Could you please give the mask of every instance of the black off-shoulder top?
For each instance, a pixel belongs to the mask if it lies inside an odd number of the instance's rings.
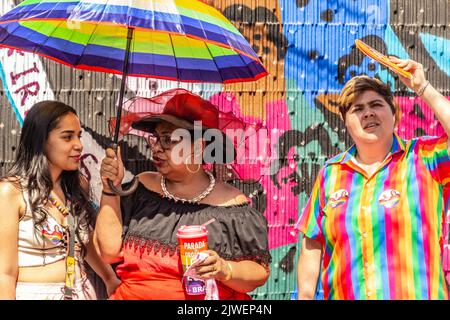
[[[200,225],[213,218],[217,220],[207,226],[208,234],[208,246],[210,250],[214,250],[224,259],[233,261],[252,260],[268,268],[271,258],[268,246],[268,227],[266,217],[248,204],[225,206],[217,206],[205,204],[185,203],[164,197],[158,193],[148,189],[140,182],[137,190],[133,194],[121,198],[121,209],[123,221],[123,240],[125,244],[132,245],[145,246],[147,252],[154,251],[155,255],[159,251],[162,255],[179,253],[178,242],[176,234],[179,227],[183,225]]]

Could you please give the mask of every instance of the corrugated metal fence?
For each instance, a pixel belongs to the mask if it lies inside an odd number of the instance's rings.
[[[433,85],[446,95],[450,97],[450,0],[365,0],[361,1],[347,0],[322,1],[314,0],[213,0],[207,1],[226,15],[251,43],[270,73],[268,77],[257,82],[222,86],[216,85],[185,85],[159,80],[129,80],[127,97],[151,95],[179,85],[200,93],[222,107],[229,108],[255,121],[263,121],[272,134],[273,157],[267,168],[276,164],[278,170],[262,177],[259,182],[230,181],[252,197],[254,205],[265,213],[270,225],[269,238],[273,259],[271,276],[267,284],[253,293],[256,299],[290,299],[296,292],[296,262],[298,255],[298,238],[289,234],[301,208],[305,205],[318,171],[328,157],[344,150],[351,143],[336,112],[335,98],[349,77],[363,73],[377,77],[390,84],[402,106],[403,116],[397,132],[405,139],[424,134],[438,134],[442,129],[437,125],[431,112],[387,70],[362,55],[353,45],[355,39],[362,39],[385,53],[420,61],[427,69],[427,76]],[[46,60],[3,49],[0,52],[3,89],[0,98],[0,173],[4,175],[14,158],[24,111],[37,101],[52,98],[62,101],[76,108],[86,132],[84,137],[85,151],[83,169],[90,178],[95,191],[99,191],[98,163],[109,138],[106,121],[115,114],[120,79],[112,75],[73,70]],[[151,168],[146,147],[141,139],[126,137],[125,144],[126,168],[134,174]],[[2,0],[0,11],[4,12],[21,1]]]

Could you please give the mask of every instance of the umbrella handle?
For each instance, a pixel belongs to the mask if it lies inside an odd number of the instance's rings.
[[[131,183],[131,187],[127,190],[124,190],[120,187],[116,187],[110,179],[108,179],[108,185],[111,190],[116,194],[122,197],[123,196],[127,196],[135,192],[138,186],[139,182],[138,178],[135,175]]]
[[[116,187],[113,183],[113,181],[109,179],[107,181],[109,188],[116,194],[120,196],[127,196],[135,192],[137,188],[139,183],[139,179],[135,176],[134,175],[132,182],[131,180],[131,185],[129,189],[128,190],[124,190],[120,187]],[[112,143],[111,147],[116,153],[117,155],[118,144],[116,143]]]
[[[133,38],[134,28],[128,27],[127,45],[126,47],[124,65],[123,74],[120,93],[119,103],[116,120],[116,124],[114,138],[114,142],[112,147],[117,154],[118,141],[120,129],[120,123],[122,112],[123,101],[125,89],[127,75],[128,73],[131,42]],[[116,194],[122,196],[127,196],[135,192],[138,186],[139,181],[136,176],[132,179],[131,186],[128,190],[124,190],[120,187],[115,187],[112,181],[108,178],[108,185],[111,190]]]

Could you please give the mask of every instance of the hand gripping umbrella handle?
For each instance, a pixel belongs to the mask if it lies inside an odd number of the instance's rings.
[[[137,177],[135,176],[134,176],[129,189],[128,190],[124,190],[120,188],[122,187],[115,187],[113,183],[109,178],[108,181],[108,185],[111,190],[116,194],[122,197],[123,196],[127,196],[133,193],[134,193],[138,186],[139,181]]]
[[[128,76],[129,60],[130,54],[131,42],[133,38],[134,28],[128,28],[127,44],[125,53],[124,66],[120,93],[119,104],[117,112],[116,123],[114,138],[114,142],[111,146],[117,154],[119,133],[120,129],[120,123],[125,89],[127,74]],[[123,190],[120,186],[119,188],[115,187],[112,181],[108,178],[108,185],[111,190],[116,194],[122,196],[127,196],[135,192],[138,186],[139,180],[134,176],[131,183],[131,187],[127,190]]]
[[[131,180],[131,185],[129,189],[128,190],[124,190],[120,187],[118,187],[114,186],[113,182],[109,178],[107,181],[109,188],[116,194],[120,196],[127,196],[135,192],[138,186],[139,182],[138,178],[134,175],[132,182]],[[111,147],[113,148],[117,155],[118,144],[114,143]]]

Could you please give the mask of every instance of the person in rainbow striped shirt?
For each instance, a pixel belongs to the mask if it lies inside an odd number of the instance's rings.
[[[444,189],[450,187],[450,102],[427,81],[421,64],[411,60],[402,60],[391,57],[391,61],[412,74],[412,80],[400,76],[401,81],[426,102],[445,130],[445,134],[440,137],[420,137],[405,142],[393,131],[399,120],[400,111],[388,86],[376,79],[365,76],[357,76],[347,82],[338,99],[339,109],[347,129],[355,144],[348,150],[328,160],[320,172],[313,188],[311,196],[296,225],[297,229],[304,234],[298,265],[298,299],[314,299],[318,277],[321,269],[321,281],[325,299],[448,299],[441,257],[444,237],[442,228],[445,215]]]

